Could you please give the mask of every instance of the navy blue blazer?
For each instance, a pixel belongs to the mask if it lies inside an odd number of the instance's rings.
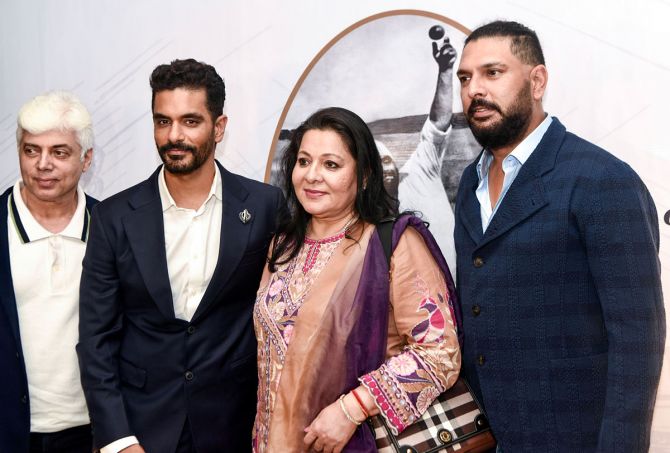
[[[251,450],[251,433],[256,407],[257,376],[256,365],[256,340],[252,323],[252,311],[269,244],[276,226],[276,215],[285,203],[280,189],[230,173],[220,165],[223,187],[223,212],[220,247],[214,275],[190,323],[175,317],[165,249],[162,209],[158,186],[159,169],[147,180],[100,203],[94,211],[87,251],[83,264],[80,304],[80,336],[77,348],[85,393],[93,426],[95,447],[99,448],[126,436],[135,435],[147,452],[174,452],[187,417],[197,450],[203,453]],[[241,222],[240,215],[246,209],[252,216],[247,223]]]
[[[8,238],[8,200],[13,188],[9,187],[0,197],[0,361],[1,367],[0,378],[0,452],[7,452],[18,453],[28,452],[29,446],[30,418],[28,386],[24,359],[22,350],[18,316],[11,272]],[[87,208],[89,212],[98,201],[86,195]]]
[[[545,136],[523,166],[484,234],[482,230],[479,203],[475,193],[478,182],[475,162],[465,169],[457,195],[455,237],[458,259],[458,288],[464,316],[463,370],[486,408],[495,435],[504,452],[641,452],[649,449],[649,432],[663,356],[666,329],[660,277],[658,216],[654,204],[644,184],[630,167],[607,152],[570,133],[555,117]]]

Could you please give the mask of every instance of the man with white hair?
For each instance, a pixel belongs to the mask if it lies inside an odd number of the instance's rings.
[[[79,370],[75,348],[78,338],[79,284],[88,231],[91,207],[96,201],[85,194],[79,185],[80,176],[90,167],[93,151],[93,134],[90,114],[82,103],[70,92],[56,91],[35,97],[22,107],[17,117],[17,143],[21,178],[0,196],[0,361],[3,365],[0,375],[0,452],[80,453],[92,451],[92,438],[88,413],[79,375]]]

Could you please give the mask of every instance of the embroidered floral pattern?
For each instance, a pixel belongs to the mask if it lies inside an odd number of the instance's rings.
[[[305,247],[307,248],[307,252],[303,267],[303,273],[306,275],[317,262],[319,253],[322,245],[326,244],[339,243],[345,236],[345,232],[338,233],[338,235],[323,239],[319,240],[314,240],[307,238],[305,240]]]
[[[286,304],[282,302],[278,302],[272,307],[271,312],[272,315],[275,320],[279,320],[280,319],[284,316],[286,309]]]
[[[395,374],[403,376],[407,376],[413,374],[417,369],[417,364],[412,358],[407,355],[401,355],[390,358],[388,362],[388,366],[391,371]]]
[[[417,398],[417,402],[416,404],[418,413],[424,413],[430,405],[434,399],[438,397],[440,393],[436,388],[432,387],[427,387],[420,392]]]
[[[418,273],[414,273],[409,285],[405,282],[398,282],[394,276],[395,287],[401,291],[395,296],[406,303],[408,297],[416,300],[415,313],[420,313],[421,317],[409,330],[405,339],[406,345],[401,353],[390,358],[378,369],[360,378],[360,382],[368,389],[392,431],[397,435],[421,416],[437,396],[448,388],[456,381],[460,367],[460,353],[446,295],[446,284],[442,278],[441,292],[436,292],[435,286],[431,287]],[[396,309],[392,311],[397,320],[405,315]],[[404,287],[411,288],[405,293],[401,293]]]
[[[280,278],[279,278],[271,284],[268,291],[268,295],[271,297],[275,296],[280,292],[284,285],[284,281]]]
[[[294,326],[291,324],[286,326],[283,332],[283,334],[284,340],[287,346],[288,346],[292,337]]]
[[[264,452],[269,434],[267,430],[273,409],[287,349],[291,341],[296,317],[314,282],[344,238],[344,232],[335,236],[317,241],[308,239],[296,258],[290,262],[279,266],[266,285],[258,291],[253,313],[255,329],[258,345],[258,365],[260,377],[258,391],[257,414],[254,426],[252,446],[255,452]]]
[[[434,299],[427,297],[422,299],[419,308],[426,311],[429,314],[427,318],[415,326],[411,333],[418,343],[431,342],[440,341],[444,331],[445,325],[445,318]]]

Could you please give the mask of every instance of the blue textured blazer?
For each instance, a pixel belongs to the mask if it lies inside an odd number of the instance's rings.
[[[0,197],[0,452],[25,453],[29,448],[30,416],[28,386],[24,359],[22,350],[18,316],[11,272],[8,238],[8,200],[12,190],[11,186]],[[89,213],[97,201],[86,195],[87,209]]]
[[[220,166],[223,188],[223,206],[220,249],[210,251],[219,257],[211,280],[191,322],[175,318],[165,247],[162,209],[158,185],[159,169],[147,180],[107,199],[95,207],[80,288],[80,336],[77,348],[83,384],[93,427],[95,447],[99,448],[126,436],[135,435],[147,452],[174,452],[187,418],[198,452],[250,451],[252,426],[255,414],[257,385],[256,356],[257,345],[252,322],[252,311],[269,244],[276,226],[276,214],[284,205],[283,194],[277,188],[230,173]],[[240,218],[245,208],[251,217],[244,222]]]
[[[493,430],[504,452],[641,452],[649,449],[649,432],[663,356],[666,329],[660,277],[658,222],[656,208],[645,186],[630,167],[607,152],[570,133],[555,117],[544,137],[520,171],[484,234],[482,230],[479,202],[474,193],[478,184],[475,161],[464,170],[456,201],[455,241],[458,255],[458,288],[464,319],[463,370],[485,406]]]

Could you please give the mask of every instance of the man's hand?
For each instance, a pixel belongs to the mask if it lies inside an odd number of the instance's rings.
[[[438,43],[435,41],[432,42],[433,56],[436,62],[438,63],[440,72],[453,68],[457,55],[455,48],[451,45],[448,37],[445,37],[442,45],[438,47]]]
[[[445,132],[448,130],[453,114],[452,108],[453,90],[453,72],[451,71],[455,63],[457,56],[456,50],[450,43],[449,38],[445,36],[442,45],[438,47],[438,42],[434,41],[432,43],[433,56],[439,67],[437,84],[435,93],[429,114],[429,118],[438,130]]]

